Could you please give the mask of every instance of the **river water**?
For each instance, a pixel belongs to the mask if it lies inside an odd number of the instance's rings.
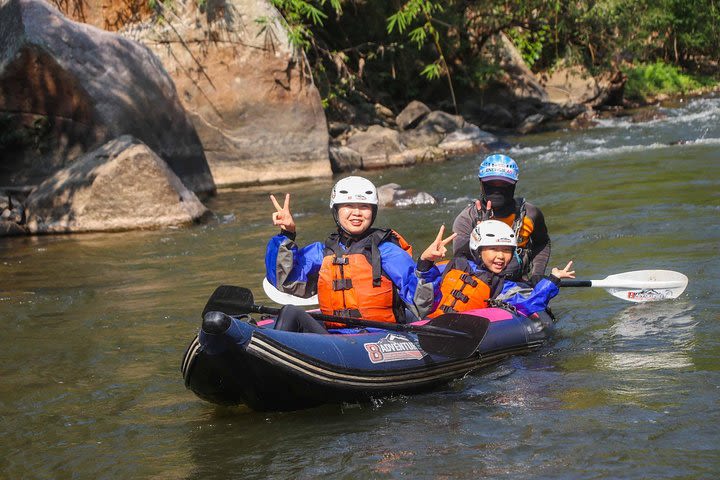
[[[262,302],[263,246],[273,232],[269,194],[290,191],[301,243],[320,239],[333,228],[327,206],[332,179],[280,186],[222,190],[208,204],[219,218],[209,225],[155,231],[0,239],[0,316],[4,330],[0,340],[0,478],[509,478],[716,478],[720,473],[720,282],[720,98],[704,98],[668,106],[663,119],[639,125],[618,117],[586,132],[563,131],[509,139],[522,171],[518,192],[543,209],[553,240],[552,266],[574,259],[578,278],[595,279],[630,270],[666,269],[684,272],[691,280],[685,293],[677,300],[643,304],[624,303],[599,288],[564,289],[552,304],[560,323],[552,340],[539,351],[474,374],[440,391],[409,397],[379,399],[371,404],[332,405],[291,413],[255,413],[243,407],[221,408],[202,401],[184,388],[179,368],[182,354],[199,327],[202,308],[213,289],[221,283],[249,286]],[[391,225],[422,251],[442,223],[450,226],[455,215],[477,192],[476,170],[481,158],[470,156],[441,163],[369,173],[377,184],[392,182],[427,191],[439,199],[438,205],[380,210],[378,225]]]

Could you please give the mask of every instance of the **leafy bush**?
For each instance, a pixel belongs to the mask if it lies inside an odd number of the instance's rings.
[[[611,70],[627,60],[639,66],[625,69],[630,79],[626,92],[637,100],[658,93],[681,93],[699,87],[703,82],[678,70],[705,67],[716,68],[720,57],[720,8],[715,0],[491,0],[483,2],[468,2],[456,0],[362,0],[270,0],[282,14],[288,26],[291,41],[305,52],[313,76],[327,105],[356,91],[375,101],[391,102],[398,108],[411,99],[440,102],[476,96],[478,91],[497,81],[502,72],[502,63],[484,54],[498,34],[506,34],[518,48],[527,64],[537,72],[551,69],[560,62],[582,65],[594,74]]]
[[[678,67],[660,61],[650,64],[641,64],[623,69],[628,78],[625,88],[625,95],[629,100],[643,101],[652,96],[659,94],[673,94],[686,93],[700,88],[711,83],[710,79],[692,76],[682,73]]]

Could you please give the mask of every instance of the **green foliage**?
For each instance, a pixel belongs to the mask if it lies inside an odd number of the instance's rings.
[[[408,0],[395,14],[388,16],[387,27],[388,34],[392,34],[395,29],[401,34],[415,22],[420,21],[419,26],[409,31],[408,36],[411,42],[415,44],[420,51],[430,38],[435,49],[437,57],[433,62],[425,65],[419,74],[428,80],[437,80],[443,75],[447,76],[449,90],[456,113],[458,109],[450,70],[445,57],[443,44],[440,33],[434,24],[439,20],[434,15],[444,13],[444,8],[440,2],[429,0]],[[445,21],[441,23],[448,25]]]
[[[329,16],[321,9],[329,0],[271,0],[271,3],[282,13],[285,20],[289,35],[289,41],[295,46],[303,50],[309,49],[314,44],[314,38],[313,27],[319,28],[323,26]],[[330,0],[329,3],[338,15],[342,12],[341,0]],[[267,28],[269,21],[265,16],[257,20],[260,24]]]
[[[435,62],[425,66],[421,72],[421,75],[430,80],[434,80],[440,78],[442,73],[442,69],[439,63]]]
[[[429,0],[409,0],[395,13],[389,16],[387,20],[387,32],[391,33],[396,30],[402,33],[410,27],[410,26],[419,19],[424,24],[419,28],[429,33],[435,31],[431,21],[435,13],[439,13],[443,12],[443,8],[440,3]]]
[[[599,54],[599,60],[607,59],[620,54],[644,62],[653,62],[657,60],[679,64],[687,64],[697,55],[717,59],[720,55],[720,45],[717,41],[720,30],[720,12],[715,0],[601,0],[595,3],[587,2],[588,6],[578,17],[577,31],[579,39],[583,40]]]
[[[434,14],[444,12],[441,3],[428,0],[409,0],[394,14],[390,15],[387,19],[387,33],[391,34],[396,31],[402,34],[418,21],[418,26],[408,31],[408,37],[420,51],[430,39],[437,50],[438,59],[423,67],[420,74],[429,80],[438,79],[444,72],[443,66],[445,62],[440,39],[440,33],[434,26]]]
[[[708,79],[696,78],[682,73],[677,67],[661,62],[650,64],[643,64],[623,69],[628,78],[625,88],[625,94],[628,99],[643,101],[651,96],[663,93],[668,94],[686,93],[699,88],[708,83]]]
[[[480,63],[472,70],[471,80],[472,80],[471,86],[476,89],[480,88],[494,81],[499,80],[502,74],[502,68],[498,65],[494,64]]]
[[[535,31],[517,27],[509,30],[508,35],[521,53],[524,60],[530,68],[540,59],[543,49],[548,44],[550,28],[548,25],[543,25]]]
[[[720,59],[720,10],[716,0],[491,0],[480,2],[453,0],[403,0],[391,2],[384,0],[271,0],[286,20],[290,39],[295,46],[304,50],[314,77],[326,104],[359,92],[374,101],[385,100],[403,105],[413,98],[429,101],[455,99],[455,83],[465,95],[475,95],[477,91],[501,78],[502,70],[498,59],[486,54],[496,35],[505,33],[517,47],[528,65],[536,71],[552,69],[558,63],[583,65],[593,73],[615,69],[624,64],[643,64],[642,72],[659,61],[687,70],[695,65],[711,65]],[[645,77],[637,71],[630,74],[634,83],[656,81],[660,73]],[[628,91],[640,91],[631,84]],[[681,91],[687,87],[675,86]]]

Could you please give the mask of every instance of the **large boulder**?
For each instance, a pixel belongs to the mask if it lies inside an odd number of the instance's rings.
[[[333,146],[329,148],[329,156],[333,172],[338,173],[347,171],[351,171],[362,168],[362,155],[358,152],[346,146]]]
[[[383,162],[389,156],[395,154],[400,153],[402,149],[399,132],[393,129],[383,127],[376,125],[371,125],[367,130],[363,131],[358,130],[348,138],[346,146],[356,151],[362,156],[364,163],[369,161],[372,163]]]
[[[482,130],[477,126],[466,122],[463,128],[452,132],[446,136],[438,146],[450,155],[461,155],[480,152],[489,150],[488,145],[493,145],[499,140],[496,136]]]
[[[199,220],[210,213],[206,208],[160,157],[138,140],[130,136],[123,136],[104,145],[80,158],[67,168],[59,171],[41,184],[29,195],[26,203],[27,229],[29,233],[47,233],[126,230],[184,224]]]
[[[581,104],[591,107],[597,107],[607,105],[613,106],[622,104],[624,86],[627,78],[620,70],[607,71],[593,77],[587,69],[580,65],[567,66],[562,64],[551,72],[540,75],[549,94],[550,101],[565,106]]]
[[[526,117],[522,122],[517,128],[518,133],[527,134],[538,130],[539,126],[547,119],[546,116],[541,113],[537,113]]]
[[[509,107],[500,105],[493,102],[488,102],[487,104],[481,105],[472,104],[467,109],[466,115],[478,123],[482,127],[486,128],[505,129],[512,128],[515,124],[515,119]]]
[[[397,126],[402,130],[408,129],[416,127],[419,122],[432,111],[428,106],[421,102],[413,99],[397,116],[396,121]]]
[[[437,204],[437,200],[433,196],[426,192],[413,189],[403,189],[398,183],[389,183],[378,187],[378,201],[380,206],[389,207],[404,207],[422,205],[432,205]]]
[[[600,89],[597,80],[583,66],[579,65],[569,66],[562,65],[541,77],[543,81],[545,88],[548,93],[549,101],[562,105],[585,103],[591,102],[600,95]]]
[[[485,55],[501,67],[504,73],[503,85],[513,93],[516,98],[532,98],[543,102],[548,101],[548,96],[547,92],[535,75],[526,64],[520,52],[508,37],[503,32],[493,36],[486,45],[483,54]]]
[[[430,125],[423,125],[425,126],[402,131],[400,133],[400,139],[403,145],[409,149],[418,148],[425,146],[436,146],[443,140],[443,133],[438,132]]]
[[[60,169],[68,166],[81,155],[123,134],[130,134],[141,140],[165,160],[186,185],[195,192],[212,192],[215,188],[198,135],[178,99],[174,84],[150,49],[121,36],[68,20],[57,9],[41,0],[5,0],[0,6],[0,119],[12,125],[16,134],[12,142],[0,143],[0,185],[20,186],[37,184]]]
[[[433,111],[424,115],[415,128],[399,131],[373,124],[365,130],[351,130],[341,144],[331,147],[331,156],[334,172],[349,171],[355,169],[369,170],[397,166],[406,166],[422,163],[442,161],[451,155],[463,155],[489,150],[491,145],[498,145],[497,137],[464,120],[461,116],[453,115],[440,111]]]
[[[22,203],[12,192],[0,191],[0,237],[7,236],[23,235],[27,232],[24,226],[25,222],[25,211]]]
[[[427,146],[437,146],[444,138],[449,133],[462,129],[465,124],[465,120],[460,116],[454,115],[441,111],[433,111],[423,114],[415,128],[407,129],[401,132],[401,142],[408,148],[412,149]]]
[[[418,129],[429,128],[441,134],[446,134],[461,129],[465,124],[465,120],[460,115],[453,115],[443,111],[433,111],[425,116],[420,122],[416,128]]]
[[[332,175],[328,156],[328,128],[319,93],[307,68],[303,55],[291,47],[281,16],[269,2],[262,0],[221,0],[204,3],[202,8],[196,0],[178,0],[165,3],[162,11],[163,21],[134,26],[126,30],[125,34],[143,43],[153,50],[173,78],[183,103],[200,135],[215,182],[220,185],[257,183]]]

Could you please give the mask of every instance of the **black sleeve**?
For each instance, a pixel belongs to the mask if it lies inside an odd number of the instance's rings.
[[[297,240],[296,239],[296,232],[290,232],[283,229],[281,229],[280,234],[293,241]]]
[[[434,264],[434,262],[429,260],[425,260],[419,259],[417,263],[417,270],[421,272],[426,272],[430,270]]]
[[[532,243],[532,247],[530,253],[530,257],[533,263],[533,270],[530,275],[544,275],[548,264],[551,252],[551,242],[543,215],[540,209],[529,203],[526,206],[527,215],[533,220],[533,231],[530,236]]]
[[[453,232],[458,235],[453,240],[453,256],[462,256],[470,258],[471,254],[469,248],[469,241],[470,235],[477,222],[477,215],[475,207],[473,203],[460,212],[455,219],[453,225]]]

